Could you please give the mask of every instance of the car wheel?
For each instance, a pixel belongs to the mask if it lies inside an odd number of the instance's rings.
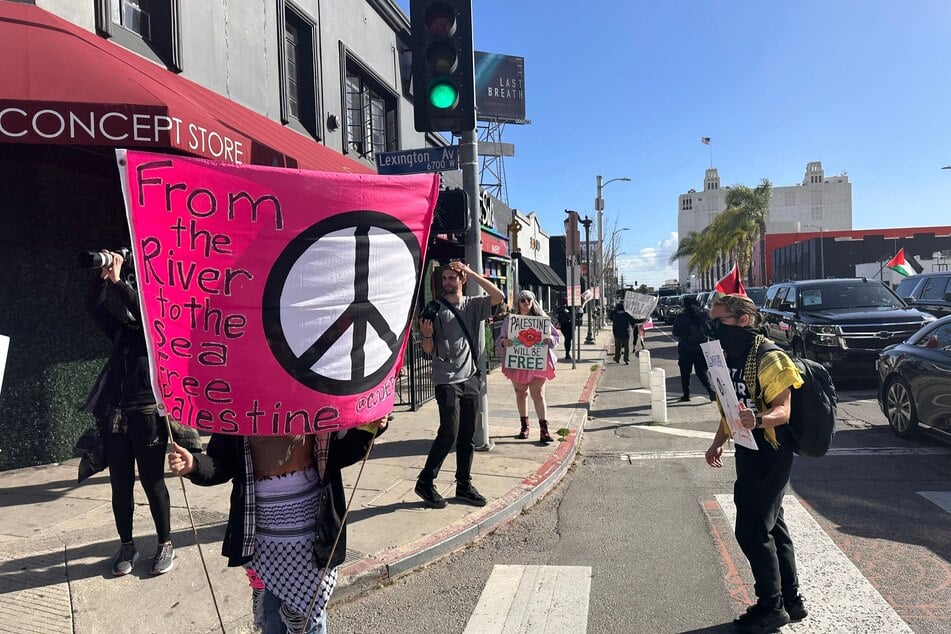
[[[907,384],[901,378],[894,378],[889,381],[884,393],[884,405],[885,413],[892,431],[901,438],[910,438],[916,435],[918,428],[918,421],[917,412],[911,392]]]

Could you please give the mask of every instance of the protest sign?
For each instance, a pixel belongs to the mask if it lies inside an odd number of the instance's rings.
[[[636,319],[646,319],[650,316],[657,304],[658,299],[656,296],[633,292],[634,291],[626,291],[624,297],[624,310]]]
[[[119,150],[117,155],[130,228],[141,309],[148,343],[152,383],[160,413],[204,431],[252,435],[293,435],[348,428],[381,418],[393,409],[396,375],[401,365],[417,287],[438,190],[438,175],[369,176],[233,165],[192,158]]]
[[[739,415],[739,405],[731,376],[719,340],[714,340],[699,344],[707,363],[710,382],[714,388],[734,441],[738,445],[755,450],[759,450],[751,430],[747,429],[741,425]]]
[[[527,316],[509,314],[507,318],[508,324],[508,338],[512,340],[513,345],[504,349],[503,367],[514,370],[521,370],[544,371],[547,367],[549,347],[544,340],[551,337],[551,321],[544,317],[531,315]]]

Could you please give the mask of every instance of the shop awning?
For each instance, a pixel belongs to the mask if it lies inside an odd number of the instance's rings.
[[[4,64],[4,79],[0,84],[0,143],[91,145],[177,150],[192,155],[223,161],[352,173],[376,173],[370,168],[204,87],[160,67],[123,48],[35,6],[13,2],[0,2],[0,57]]]
[[[549,265],[528,259],[523,258],[519,260],[518,268],[519,282],[520,285],[536,285],[558,287],[566,287],[565,283]]]

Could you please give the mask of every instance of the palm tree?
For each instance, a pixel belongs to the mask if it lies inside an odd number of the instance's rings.
[[[737,233],[737,256],[742,258],[740,270],[746,270],[751,262],[753,245],[758,241],[760,245],[760,274],[764,284],[766,280],[765,240],[771,194],[771,182],[764,178],[757,187],[753,189],[742,185],[733,186],[725,197],[726,208],[725,212],[732,212],[728,222],[729,230]],[[738,234],[744,234],[745,239]]]

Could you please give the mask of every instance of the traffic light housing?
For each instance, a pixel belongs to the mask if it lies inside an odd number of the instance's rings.
[[[474,61],[472,26],[472,0],[411,0],[410,8],[413,43],[413,62],[412,66],[414,101],[415,129],[421,132],[462,132],[474,130],[476,123]]]
[[[470,225],[470,217],[467,193],[462,189],[449,189],[440,191],[434,211],[432,230],[432,234],[466,233]]]

